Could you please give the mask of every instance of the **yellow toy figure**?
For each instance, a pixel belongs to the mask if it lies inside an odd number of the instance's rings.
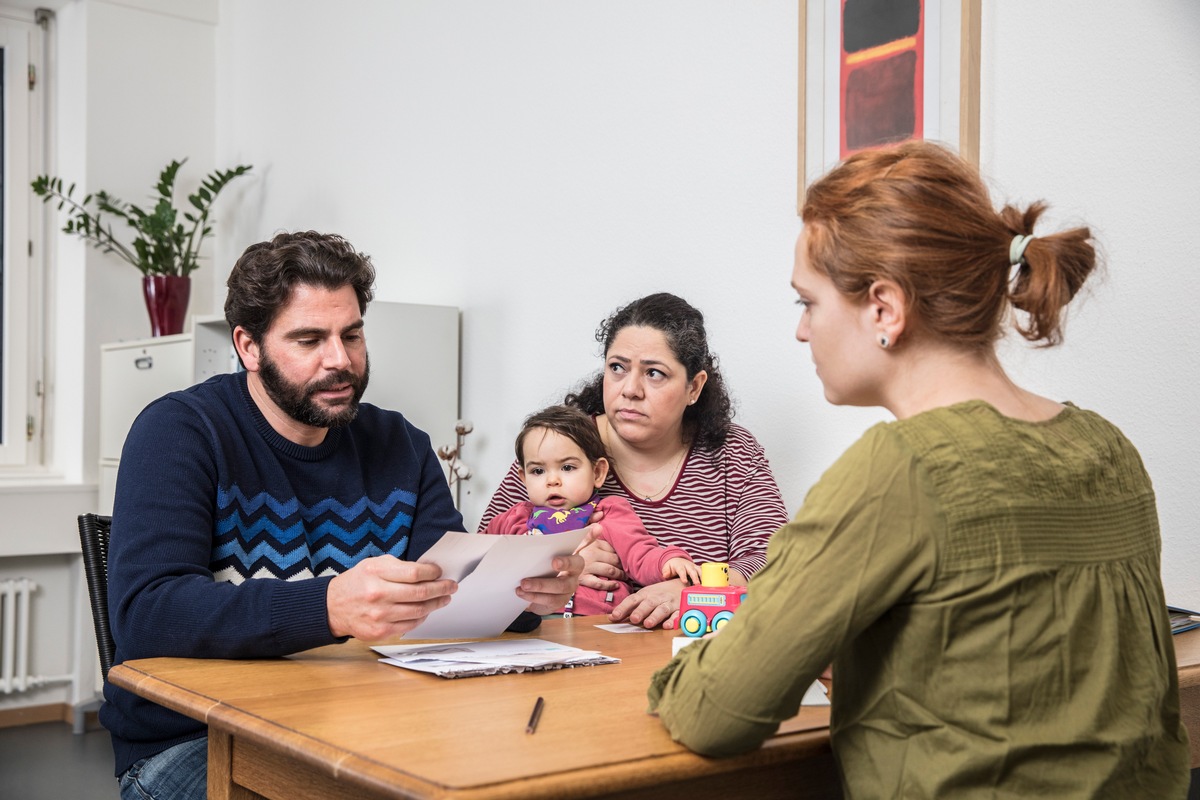
[[[686,637],[698,638],[709,632],[717,630],[729,620],[746,595],[747,587],[729,585],[728,564],[723,562],[706,562],[701,565],[701,585],[697,587],[685,587],[681,594],[679,628]]]

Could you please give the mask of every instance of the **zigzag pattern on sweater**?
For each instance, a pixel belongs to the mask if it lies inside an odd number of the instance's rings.
[[[238,583],[251,578],[274,578],[293,580],[342,572],[363,558],[385,554],[401,557],[406,553],[417,498],[414,493],[394,488],[382,502],[374,502],[365,497],[348,506],[333,498],[327,498],[307,508],[294,497],[282,501],[266,492],[248,497],[235,485],[226,490],[218,488],[213,552],[210,566],[216,579]]]

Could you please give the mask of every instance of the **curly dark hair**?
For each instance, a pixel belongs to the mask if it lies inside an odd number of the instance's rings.
[[[361,315],[373,298],[375,271],[369,256],[358,252],[342,236],[309,231],[277,234],[272,240],[250,245],[238,260],[227,281],[228,292],[224,308],[226,320],[232,332],[238,325],[246,330],[254,342],[259,343],[280,310],[288,303],[295,285],[302,284],[334,290],[350,285],[355,291]]]
[[[596,330],[596,340],[603,345],[603,352],[606,356],[619,332],[628,327],[648,327],[662,332],[675,358],[684,365],[689,381],[702,370],[707,373],[707,381],[696,403],[685,408],[682,420],[684,440],[703,450],[716,450],[725,443],[734,412],[731,400],[719,370],[717,357],[710,352],[702,313],[680,297],[669,293],[656,293],[636,300],[614,311]],[[604,369],[567,395],[564,402],[594,415],[605,413],[603,402]]]

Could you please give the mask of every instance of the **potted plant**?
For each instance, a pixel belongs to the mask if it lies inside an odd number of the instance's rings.
[[[32,182],[32,190],[46,202],[57,200],[59,211],[66,210],[67,219],[62,232],[81,238],[96,248],[116,255],[136,267],[143,275],[143,290],[154,336],[181,333],[190,292],[190,273],[198,267],[199,252],[204,241],[213,231],[209,215],[217,196],[229,182],[251,170],[250,165],[240,165],[231,170],[217,170],[205,177],[197,191],[187,197],[192,209],[180,213],[174,206],[174,187],[177,174],[184,160],[172,160],[160,173],[154,207],[147,210],[102,191],[86,195],[80,203],[73,198],[75,183],[64,189],[62,178],[42,174]],[[111,218],[123,220],[137,233],[129,246],[123,244],[112,231]]]

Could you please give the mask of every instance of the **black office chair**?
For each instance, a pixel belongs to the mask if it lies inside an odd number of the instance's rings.
[[[115,656],[115,645],[109,622],[107,594],[107,574],[111,517],[87,513],[78,516],[78,526],[92,615],[102,674],[106,681]]]

